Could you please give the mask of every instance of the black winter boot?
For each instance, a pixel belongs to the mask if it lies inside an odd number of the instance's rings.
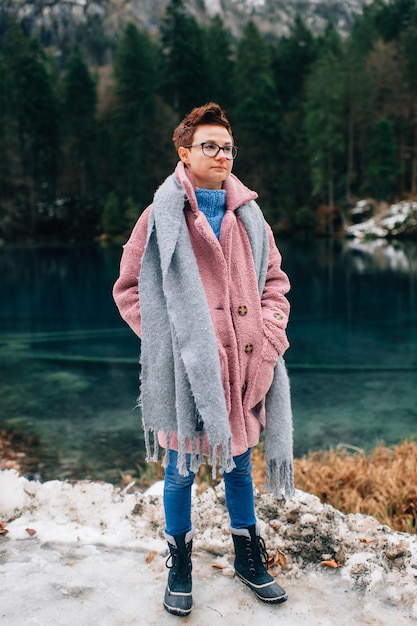
[[[169,569],[168,581],[165,592],[164,601],[164,608],[171,614],[179,616],[186,616],[190,614],[192,606],[192,579],[191,575],[192,569],[191,555],[192,551],[192,539],[194,532],[193,530],[185,534],[174,536],[166,535],[170,552],[166,565]]]
[[[273,577],[267,572],[267,555],[264,541],[258,532],[255,523],[251,526],[243,529],[232,529],[232,536],[234,544],[236,557],[234,563],[236,575],[249,587],[253,590],[258,598],[267,603],[274,604],[281,603],[287,600],[287,594],[275,581]]]

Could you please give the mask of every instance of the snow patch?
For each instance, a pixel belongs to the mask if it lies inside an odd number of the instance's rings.
[[[108,484],[85,481],[73,483],[54,481],[43,483],[27,481],[11,469],[0,472],[0,521],[6,523],[8,534],[0,536],[0,570],[3,574],[1,615],[9,626],[28,624],[80,625],[121,626],[125,624],[170,624],[172,619],[163,611],[162,600],[166,577],[167,546],[164,537],[164,518],[160,484],[145,494],[130,488],[122,490]],[[279,611],[284,623],[332,626],[336,624],[410,624],[417,619],[417,536],[395,532],[368,516],[343,514],[311,495],[298,490],[292,500],[279,501],[269,494],[255,494],[257,512],[268,551],[271,556],[278,553],[285,559],[273,570],[289,595],[289,600],[277,609],[257,602],[252,593],[233,577],[233,552],[223,482],[217,486],[193,497],[193,523],[195,527],[193,569],[195,607],[192,616],[200,626],[228,623],[232,626],[248,623],[255,608],[260,620],[272,621]],[[323,565],[323,560],[338,565],[332,568]],[[143,606],[153,606],[152,611],[143,612]]]
[[[346,235],[360,240],[366,239],[404,236],[408,236],[417,232],[417,202],[413,201],[404,201],[399,203],[390,205],[385,209],[360,222],[346,227]],[[373,209],[372,205],[366,200],[361,200],[352,208],[350,212],[352,216],[362,216],[366,217]]]

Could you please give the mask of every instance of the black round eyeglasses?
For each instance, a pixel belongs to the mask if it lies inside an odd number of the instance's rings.
[[[233,160],[237,157],[238,150],[237,146],[231,145],[226,145],[222,147],[217,144],[213,142],[203,142],[196,144],[191,144],[184,147],[189,148],[196,147],[200,146],[204,155],[211,158],[216,157],[219,153],[221,149],[228,160]]]

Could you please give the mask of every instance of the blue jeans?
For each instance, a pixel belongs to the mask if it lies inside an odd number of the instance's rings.
[[[192,529],[191,516],[191,495],[195,474],[189,471],[189,475],[185,478],[179,474],[177,468],[177,452],[170,449],[169,458],[169,463],[165,470],[164,493],[164,504],[166,524],[165,533],[173,536],[187,533]],[[252,477],[251,448],[246,453],[233,457],[236,467],[230,472],[223,474],[225,485],[226,503],[230,518],[232,528],[238,529],[245,528],[256,523],[254,500],[254,491]],[[187,454],[187,468],[189,469],[191,455]]]

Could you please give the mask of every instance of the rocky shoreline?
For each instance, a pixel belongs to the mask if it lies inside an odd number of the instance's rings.
[[[417,232],[417,201],[402,201],[394,204],[382,203],[366,199],[358,202],[350,211],[350,218],[353,223],[345,227],[345,236],[350,238],[362,240],[402,238],[411,238],[416,236]]]

